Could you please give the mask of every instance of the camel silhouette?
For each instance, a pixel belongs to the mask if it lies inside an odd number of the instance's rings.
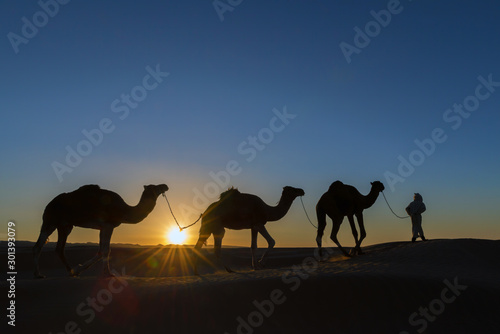
[[[329,188],[327,192],[323,194],[317,204],[316,209],[318,224],[318,228],[316,241],[319,249],[320,256],[322,256],[322,238],[326,224],[326,216],[332,218],[333,226],[330,238],[346,256],[358,254],[362,254],[361,248],[361,244],[366,235],[363,218],[363,210],[372,206],[378,197],[379,193],[385,189],[384,185],[379,181],[371,182],[371,189],[368,195],[364,196],[353,186],[343,184],[341,181],[335,181]],[[343,220],[346,215],[349,221],[356,244],[349,255],[340,244],[337,238],[338,231]],[[358,233],[354,221],[354,216],[356,216],[360,231],[360,237],[358,241]]]
[[[98,261],[103,257],[103,276],[113,276],[109,270],[110,240],[114,229],[121,224],[137,224],[147,217],[154,208],[156,204],[157,197],[168,190],[168,186],[164,184],[144,186],[144,190],[138,204],[134,207],[128,206],[119,195],[111,191],[102,189],[97,185],[85,185],[70,193],[63,193],[54,198],[46,207],[44,212],[40,235],[33,249],[35,269],[33,274],[37,278],[43,278],[39,270],[39,260],[42,248],[52,233],[57,229],[58,237],[56,251],[71,276],[77,276]],[[99,250],[96,256],[81,265],[71,268],[65,256],[64,249],[67,238],[75,226],[100,230],[99,237]]]
[[[225,233],[225,228],[237,230],[244,229],[251,229],[251,242],[252,264],[253,269],[263,266],[266,257],[275,244],[275,240],[270,235],[264,225],[269,221],[276,221],[284,217],[288,211],[296,197],[305,195],[304,190],[287,186],[283,188],[282,195],[277,205],[273,207],[266,204],[262,199],[255,195],[242,193],[236,189],[232,188],[222,193],[219,200],[211,204],[203,214],[201,226],[199,234],[199,238],[195,246],[196,257],[194,263],[194,271],[197,275],[197,265],[199,257],[199,251],[211,234],[214,234],[214,251],[217,258],[228,272],[234,272],[223,263],[220,257],[222,241]],[[257,238],[259,232],[266,240],[269,245],[258,263],[255,262],[255,251],[257,247]]]

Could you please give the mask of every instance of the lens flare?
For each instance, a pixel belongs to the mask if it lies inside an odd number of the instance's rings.
[[[184,231],[178,231],[180,230],[176,228],[172,228],[168,233],[168,242],[172,244],[181,245],[182,245],[186,238],[186,232]]]

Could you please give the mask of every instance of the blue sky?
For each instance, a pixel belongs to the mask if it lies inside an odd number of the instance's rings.
[[[241,168],[230,179],[230,185],[262,197],[269,205],[277,202],[284,185],[304,188],[306,208],[313,217],[315,203],[335,179],[357,187],[363,195],[369,192],[371,181],[382,180],[393,208],[402,215],[414,192],[421,192],[429,210],[424,215],[424,230],[429,238],[500,238],[496,206],[499,200],[500,85],[500,27],[496,1],[314,1],[244,1],[219,14],[211,1],[71,1],[65,4],[42,0],[50,15],[35,1],[1,2],[0,11],[3,40],[0,85],[2,97],[0,221],[16,220],[18,239],[36,240],[44,207],[56,195],[90,183],[118,192],[130,205],[136,205],[144,184],[167,183],[174,211],[186,224],[218,196],[205,193],[213,173],[224,171],[231,160]],[[112,241],[149,244],[166,243],[165,231],[175,225],[161,197],[154,212],[138,226],[122,226],[115,231]],[[367,244],[410,239],[410,222],[394,218],[381,198],[366,212]],[[308,224],[298,199],[284,219],[267,225],[278,246],[314,246],[315,230]],[[69,171],[56,176],[54,162],[67,166],[68,148],[87,154]],[[224,244],[250,245],[249,231],[227,231]],[[98,241],[98,232],[75,228],[69,242]],[[340,242],[348,246],[353,243],[347,222],[340,231]],[[108,132],[94,138],[94,146],[82,132],[93,133],[102,123]],[[401,158],[413,165],[410,173],[400,174]],[[340,45],[348,44],[358,50],[347,58]],[[464,104],[472,111],[453,112],[454,104]],[[190,229],[188,242],[196,241],[198,226]],[[428,155],[414,141],[427,143]],[[440,131],[440,143],[431,137],[434,130]],[[161,72],[156,81],[150,72]],[[283,122],[276,114],[289,115]],[[195,197],[202,192],[204,200]],[[30,30],[30,23],[39,31]]]

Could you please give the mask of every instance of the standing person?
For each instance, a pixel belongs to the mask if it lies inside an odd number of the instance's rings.
[[[426,241],[422,227],[422,218],[421,214],[426,211],[426,207],[423,201],[423,197],[418,193],[414,193],[414,201],[409,204],[406,208],[406,212],[410,215],[412,223],[412,231],[413,235],[412,238],[412,242],[416,241],[417,237],[421,237],[422,241]]]

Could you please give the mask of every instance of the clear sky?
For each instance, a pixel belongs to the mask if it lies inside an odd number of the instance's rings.
[[[1,1],[0,88],[2,99],[0,185],[0,238],[5,239],[9,219],[17,222],[17,240],[37,240],[44,206],[57,195],[85,184],[96,184],[120,194],[129,205],[137,204],[144,184],[168,183],[170,203],[183,224],[191,222],[230,185],[258,196],[274,206],[286,185],[304,188],[304,202],[311,218],[317,201],[333,181],[340,180],[368,194],[371,181],[380,180],[386,187],[385,194],[396,212],[402,216],[415,191],[422,194],[427,207],[422,224],[428,238],[500,238],[498,212],[500,180],[500,30],[498,1],[433,1],[429,0],[373,1],[256,1],[75,1]],[[166,244],[165,231],[176,226],[162,197],[151,215],[138,225],[119,226],[111,242]],[[394,218],[381,197],[364,213],[368,244],[411,239],[410,221]],[[308,223],[298,198],[283,220],[266,224],[278,247],[315,246],[315,229]],[[227,231],[223,244],[250,246],[250,231]],[[98,242],[98,231],[75,228],[68,242]],[[354,245],[347,219],[338,235],[343,246]],[[196,242],[199,226],[189,229],[188,243]],[[324,242],[332,227],[329,221]]]

